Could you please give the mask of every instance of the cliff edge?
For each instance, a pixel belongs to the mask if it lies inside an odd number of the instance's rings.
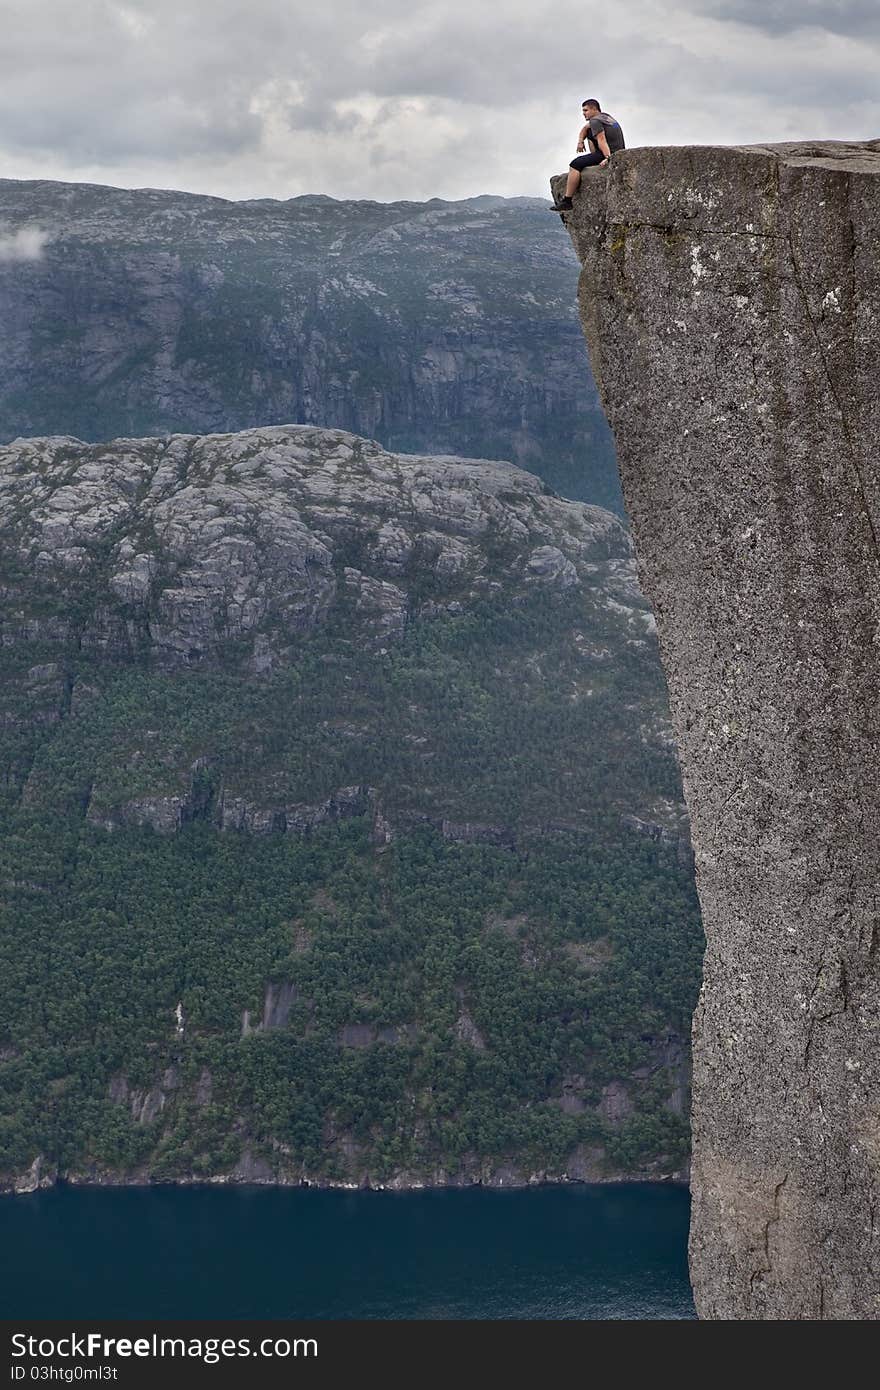
[[[700,1317],[750,1319],[879,1319],[880,1310],[880,983],[877,887],[880,876],[880,551],[880,263],[880,142],[630,149],[585,179],[566,224],[582,263],[579,304],[594,371],[614,434],[645,594],[654,604],[691,820],[707,945],[703,988],[694,1026],[692,1278]]]

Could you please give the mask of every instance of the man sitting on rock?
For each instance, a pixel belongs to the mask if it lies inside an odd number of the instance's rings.
[[[595,99],[587,99],[581,104],[585,123],[579,133],[577,149],[579,153],[571,162],[564,196],[553,210],[563,213],[573,208],[572,198],[580,183],[582,169],[592,166],[606,167],[613,153],[624,148],[625,144],[622,128],[614,117],[602,111],[599,101]],[[585,142],[589,142],[590,150],[585,153]]]

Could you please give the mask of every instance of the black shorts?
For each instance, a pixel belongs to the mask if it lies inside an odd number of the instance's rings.
[[[605,157],[599,151],[586,154],[580,155],[571,161],[570,168],[579,171],[583,170],[584,168],[601,164]]]

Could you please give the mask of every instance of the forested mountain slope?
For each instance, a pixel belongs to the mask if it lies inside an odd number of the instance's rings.
[[[357,1182],[466,1181],[675,1169],[685,1152],[686,1031],[695,996],[701,937],[682,831],[680,791],[650,615],[635,585],[629,536],[613,514],[555,497],[540,480],[505,463],[399,456],[345,432],[289,426],[225,435],[83,443],[67,438],[22,441],[0,450],[0,552],[3,558],[3,806],[0,1001],[0,1167],[10,1183],[32,1168],[107,1181],[215,1176]]]

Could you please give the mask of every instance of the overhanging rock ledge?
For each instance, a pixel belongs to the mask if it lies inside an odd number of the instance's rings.
[[[880,1310],[880,621],[880,142],[629,149],[584,178],[566,225],[583,264],[579,305],[595,373],[615,438],[645,593],[654,604],[691,819],[707,945],[703,988],[694,1026],[692,1279],[701,1318],[879,1319]]]

